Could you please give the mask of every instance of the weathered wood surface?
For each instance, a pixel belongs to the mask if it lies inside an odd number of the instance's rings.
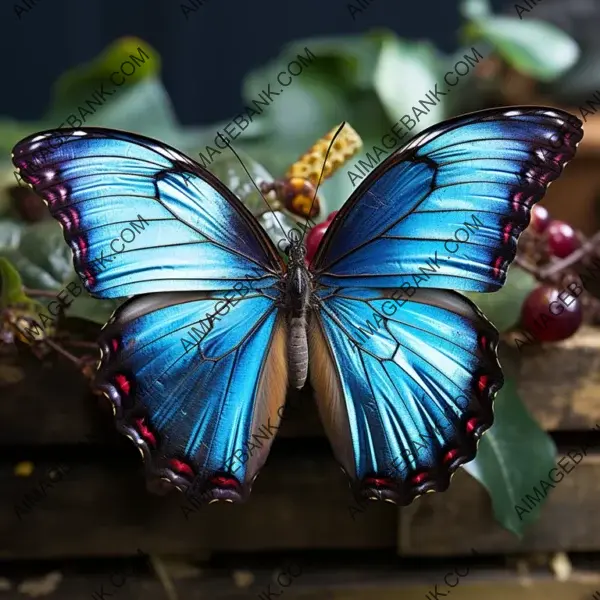
[[[0,443],[4,445],[33,446],[80,443],[88,435],[109,441],[105,433],[111,429],[111,412],[104,399],[90,393],[86,382],[70,365],[60,360],[44,366],[31,356],[20,360],[27,374],[20,383],[0,387]],[[520,359],[519,390],[524,401],[543,428],[550,430],[586,430],[600,422],[600,328],[583,328],[575,337],[557,344],[549,344],[536,349],[524,348]],[[290,405],[278,435],[284,437],[320,436],[323,432],[310,391],[289,394],[288,401]]]
[[[141,548],[145,551],[173,554],[288,549],[351,548],[396,549],[402,555],[458,555],[468,553],[472,547],[483,554],[541,551],[592,551],[600,548],[600,520],[597,509],[600,492],[600,456],[590,453],[551,492],[539,520],[527,532],[522,542],[499,526],[494,519],[487,491],[460,469],[445,494],[430,494],[401,510],[387,503],[368,503],[361,508],[352,499],[346,479],[322,442],[298,440],[278,441],[254,488],[250,500],[244,505],[209,505],[197,509],[177,491],[162,498],[146,492],[137,452],[129,446],[114,456],[91,458],[80,452],[70,459],[70,472],[48,479],[47,469],[58,469],[66,460],[38,464],[31,477],[17,477],[6,458],[0,467],[0,558],[36,558],[64,556],[109,556]]]
[[[600,576],[597,570],[574,569],[567,581],[558,581],[549,573],[537,570],[529,574],[518,575],[513,569],[475,565],[464,566],[452,561],[440,564],[435,568],[425,563],[410,572],[400,564],[390,565],[385,568],[358,566],[354,568],[322,565],[306,564],[304,555],[296,559],[301,574],[290,582],[283,591],[274,581],[279,573],[279,565],[275,564],[269,569],[238,568],[211,570],[189,566],[175,566],[168,562],[164,565],[178,600],[247,600],[258,597],[269,598],[264,592],[270,583],[271,598],[278,597],[277,592],[289,600],[396,600],[423,600],[438,585],[438,592],[447,593],[448,587],[439,584],[445,574],[455,569],[468,574],[455,586],[455,593],[465,600],[563,600],[591,600],[593,595],[600,587]],[[24,591],[39,589],[43,586],[52,591],[39,597],[49,600],[78,600],[91,597],[99,598],[99,592],[125,600],[165,600],[167,596],[163,586],[156,577],[139,575],[129,569],[128,565],[121,563],[105,573],[84,574],[63,572],[58,568],[23,578],[1,578],[3,600],[23,600],[32,596]],[[116,588],[110,583],[111,579],[121,587]]]
[[[600,492],[600,454],[589,453],[579,464],[565,463],[570,472],[549,491],[539,519],[527,528],[522,541],[501,527],[493,518],[490,498],[482,487],[463,470],[459,470],[453,478],[450,488],[443,494],[429,494],[400,511],[398,535],[398,552],[403,555],[436,556],[467,554],[472,547],[481,553],[535,551],[591,551],[600,549],[600,515],[598,511]],[[534,486],[541,488],[539,481],[531,481],[531,495],[535,497]],[[559,449],[559,457],[574,448]],[[520,500],[519,505],[526,509],[527,505]],[[526,523],[527,513],[521,513]]]
[[[196,509],[182,494],[175,492],[162,497],[147,493],[140,467],[140,458],[133,446],[114,459],[87,461],[85,455],[73,456],[72,470],[59,481],[55,481],[28,511],[25,505],[25,494],[32,498],[41,481],[49,482],[45,474],[48,468],[56,468],[65,461],[39,464],[31,477],[17,477],[5,460],[0,467],[0,559],[72,556],[106,556],[134,552],[138,547],[146,552],[174,554],[290,548],[395,548],[398,515],[396,506],[382,503],[352,518],[348,507],[354,504],[346,479],[323,447],[312,452],[301,439],[275,444],[267,464],[255,484],[250,500],[244,505],[213,504]]]
[[[529,346],[522,348],[522,358],[519,362],[518,386],[521,397],[543,428],[547,430],[584,430],[589,429],[600,423],[600,329],[588,327],[581,329],[576,336],[556,344],[547,344],[535,350]]]

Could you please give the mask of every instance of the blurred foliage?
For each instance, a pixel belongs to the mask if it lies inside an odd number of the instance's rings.
[[[399,119],[419,103],[453,65],[474,45],[485,58],[424,116],[403,142],[425,128],[459,112],[469,103],[477,102],[479,72],[493,56],[545,83],[560,77],[577,59],[577,45],[561,31],[543,22],[492,15],[484,0],[469,0],[462,5],[465,22],[462,35],[467,47],[447,57],[428,42],[403,40],[385,29],[360,36],[344,36],[302,40],[289,44],[274,61],[248,74],[242,85],[244,104],[249,105],[299,55],[306,57],[307,47],[314,58],[235,140],[234,146],[257,184],[282,176],[291,164],[324,134],[345,119],[363,138],[364,148],[351,162],[363,159]],[[57,127],[112,74],[127,59],[141,48],[151,57],[113,94],[83,124],[134,131],[160,140],[196,157],[230,121],[202,127],[180,126],[160,77],[160,57],[146,42],[131,37],[118,40],[96,59],[68,71],[56,81],[48,111],[40,121],[24,123],[8,118],[0,119],[0,275],[3,307],[14,302],[29,302],[22,289],[59,292],[68,282],[76,280],[69,248],[64,241],[60,226],[54,220],[26,223],[11,208],[10,188],[18,184],[10,163],[10,149],[21,138],[41,130]],[[496,424],[481,442],[479,456],[467,469],[489,489],[500,523],[519,534],[522,526],[514,521],[513,503],[532,474],[546,468],[553,452],[547,437],[528,416],[510,381],[497,400]],[[295,223],[297,218],[282,209],[268,214],[259,194],[232,153],[212,163],[209,168],[247,204],[276,243]],[[514,325],[524,297],[531,284],[526,275],[513,268],[504,291],[490,296],[470,295],[502,331]],[[318,221],[341,206],[355,187],[347,174],[353,165],[347,164],[323,184],[319,194],[325,205]],[[83,292],[66,312],[102,324],[121,301],[98,301]],[[528,447],[529,461],[522,461],[525,443]]]
[[[519,17],[517,11],[513,17],[494,15],[491,11],[491,6],[488,0],[466,0],[462,5],[462,12],[466,19],[466,24],[463,30],[463,37],[467,43],[474,42],[481,39],[489,43],[494,52],[517,71],[530,76],[539,81],[548,82],[558,79],[574,66],[580,55],[579,47],[573,39],[555,26],[537,19],[533,16]]]
[[[540,90],[543,94],[556,100],[558,104],[577,106],[588,100],[600,87],[600,37],[598,33],[600,26],[600,0],[545,0],[533,5],[531,9],[521,15],[524,21],[534,18],[557,27],[572,37],[580,48],[579,58],[575,65],[560,77],[550,82],[540,84]],[[507,1],[502,14],[516,16],[515,3]],[[520,6],[527,6],[523,1]]]

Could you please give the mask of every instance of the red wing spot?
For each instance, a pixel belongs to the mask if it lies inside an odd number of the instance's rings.
[[[235,488],[239,487],[239,483],[236,479],[222,476],[217,476],[210,479],[209,483],[214,486],[220,488],[228,487]]]
[[[144,439],[146,441],[152,444],[152,445],[156,445],[156,439],[153,433],[148,429],[144,423],[144,418],[140,419],[137,419],[134,421],[136,424],[139,432]]]
[[[57,199],[57,197],[51,192],[46,192],[44,195],[44,197],[47,201],[51,208]]]
[[[62,212],[57,215],[60,222],[64,228],[68,231],[70,230],[71,226],[71,221],[69,217],[65,212]]]
[[[130,394],[130,383],[127,378],[123,375],[122,374],[118,374],[115,378],[116,381],[118,386],[121,390],[123,392],[126,394]]]
[[[459,449],[452,449],[446,453],[443,459],[444,464],[445,463],[453,461],[459,453]]]
[[[468,433],[472,433],[477,427],[478,426],[478,422],[477,418],[472,418],[467,422],[466,427],[466,429]]]
[[[115,352],[118,350],[119,343],[118,345],[118,340],[115,338],[114,337],[111,341],[111,345],[114,353]]]
[[[503,238],[504,244],[508,242],[511,236],[512,228],[513,230],[513,224],[509,223],[510,224],[505,225],[503,233]]]
[[[478,385],[479,391],[483,394],[488,384],[488,379],[489,379],[487,375],[481,375],[478,381]]]
[[[95,285],[96,281],[95,277],[90,273],[89,269],[84,269],[83,274],[85,278],[87,283],[90,287],[94,285]]]
[[[87,244],[84,238],[83,237],[79,237],[78,239],[77,237],[77,243],[79,250],[81,259],[85,259],[85,257],[87,253]]]
[[[177,459],[171,459],[169,462],[171,468],[178,473],[187,475],[193,478],[193,471],[189,465]]]
[[[504,260],[502,256],[498,256],[495,261],[493,268],[493,271],[494,277],[499,278],[500,274],[500,270],[504,262]]]
[[[418,485],[428,478],[429,475],[427,471],[424,472],[414,476],[411,480],[411,481],[414,485]]]
[[[515,195],[513,199],[513,210],[518,213],[521,208],[522,208],[524,192],[520,191],[515,194]]]
[[[389,488],[393,486],[393,482],[391,479],[387,478],[368,477],[363,480],[363,485],[366,486],[384,487]]]
[[[487,347],[488,341],[486,337],[487,336],[481,336],[480,341],[480,345],[483,350],[487,350]]]
[[[73,222],[76,228],[78,229],[80,225],[79,217],[78,212],[74,209],[72,208],[68,210],[70,214]]]

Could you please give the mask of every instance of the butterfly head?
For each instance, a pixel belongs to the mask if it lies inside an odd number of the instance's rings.
[[[305,264],[306,248],[303,243],[302,237],[300,233],[297,229],[291,229],[287,234],[287,244],[283,249],[288,259],[288,267],[293,266],[304,266]]]

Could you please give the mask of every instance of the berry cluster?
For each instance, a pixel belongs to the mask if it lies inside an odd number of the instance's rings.
[[[588,244],[589,248],[584,248],[584,236],[575,230],[566,222],[552,219],[546,208],[537,204],[532,211],[530,227],[524,233],[520,242],[516,263],[536,277],[540,283],[528,296],[522,306],[521,313],[521,327],[541,342],[552,342],[567,339],[577,331],[583,322],[583,309],[584,305],[582,280],[579,269],[588,255],[594,251],[594,246]],[[598,303],[592,297],[589,301]]]

